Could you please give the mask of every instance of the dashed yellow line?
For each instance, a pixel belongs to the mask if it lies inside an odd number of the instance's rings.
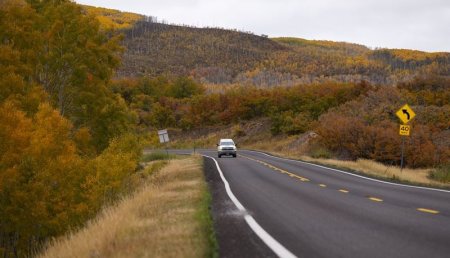
[[[423,208],[419,208],[416,210],[423,212],[434,214],[438,214],[439,212],[440,211],[429,209]]]
[[[260,160],[255,159],[242,155],[241,156],[253,161],[257,162],[272,169],[272,170],[288,175],[293,178],[299,179],[301,181],[305,182],[309,182],[310,180],[306,178],[299,176],[295,174],[282,169]],[[422,208],[417,208],[417,211],[433,214],[439,214],[439,211],[430,209]],[[374,197],[366,197],[370,200],[376,202],[383,202],[383,199],[378,198]],[[349,190],[344,189],[340,189],[337,191],[344,193],[349,193]],[[318,184],[319,187],[325,188],[328,186],[324,184]]]
[[[373,197],[369,197],[370,200],[377,202],[383,202],[383,200],[379,198]]]
[[[298,179],[303,182],[309,182],[310,180],[306,178],[299,176],[295,174],[282,169],[274,166],[268,163],[255,159],[242,155],[241,156],[253,161],[257,162],[266,166],[270,168],[275,171],[279,172],[283,174],[289,175],[290,177]]]

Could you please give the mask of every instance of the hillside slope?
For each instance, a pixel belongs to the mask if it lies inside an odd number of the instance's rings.
[[[179,75],[198,75],[205,78],[209,81],[218,83],[229,82],[241,72],[254,69],[261,61],[269,59],[271,54],[286,49],[281,45],[269,39],[235,31],[210,28],[204,29],[170,25],[159,23],[140,21],[132,28],[124,32],[126,36],[124,42],[126,49],[123,62],[123,66],[119,74],[126,76],[133,76],[146,74],[157,75],[168,73]]]
[[[450,75],[450,53],[428,53],[410,50],[394,50],[386,49],[372,50],[360,45],[339,42],[323,41],[314,41],[290,38],[269,39],[264,37],[236,31],[210,28],[195,28],[140,21],[133,28],[126,30],[124,44],[126,48],[123,58],[123,65],[119,72],[119,76],[137,76],[146,75],[155,76],[163,74],[184,75],[191,75],[206,83],[222,84],[233,83],[249,84],[260,86],[292,85],[299,83],[308,83],[327,80],[350,82],[365,80],[378,84],[392,84],[412,79],[415,75],[435,73],[446,76]]]
[[[418,75],[427,74],[450,76],[450,53],[430,53],[412,50],[398,49],[377,49],[373,50],[361,45],[341,42],[310,40],[295,38],[269,38],[246,32],[216,28],[200,28],[159,23],[156,18],[122,13],[101,8],[88,8],[89,12],[96,15],[105,27],[119,29],[125,36],[123,43],[125,47],[121,69],[117,72],[117,77],[131,77],[167,75],[182,76],[192,76],[202,82],[209,84],[227,84],[234,83],[261,86],[275,86],[282,85],[289,86],[300,83],[321,82],[327,80],[346,82],[356,82],[364,80],[377,84],[394,84],[412,79]]]

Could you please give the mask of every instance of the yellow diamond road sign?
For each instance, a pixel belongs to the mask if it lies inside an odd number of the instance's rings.
[[[415,114],[413,110],[406,104],[396,112],[397,117],[405,124],[406,124],[415,117]]]

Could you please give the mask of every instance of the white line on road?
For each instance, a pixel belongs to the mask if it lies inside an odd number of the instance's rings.
[[[292,258],[297,257],[289,251],[261,227],[255,220],[251,215],[247,214],[244,217],[245,220],[250,227],[255,233],[274,253],[280,257]],[[230,186],[228,182],[225,178],[221,169],[216,159],[206,155],[202,156],[212,159],[215,163],[218,171],[221,178],[224,183],[226,191],[229,197],[239,210],[246,213],[246,209],[239,201],[235,196],[231,190]]]

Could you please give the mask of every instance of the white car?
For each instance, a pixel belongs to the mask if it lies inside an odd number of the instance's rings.
[[[218,154],[218,158],[221,158],[223,155],[232,156],[236,158],[237,154],[237,147],[233,140],[231,139],[220,139],[219,143],[217,145]]]

